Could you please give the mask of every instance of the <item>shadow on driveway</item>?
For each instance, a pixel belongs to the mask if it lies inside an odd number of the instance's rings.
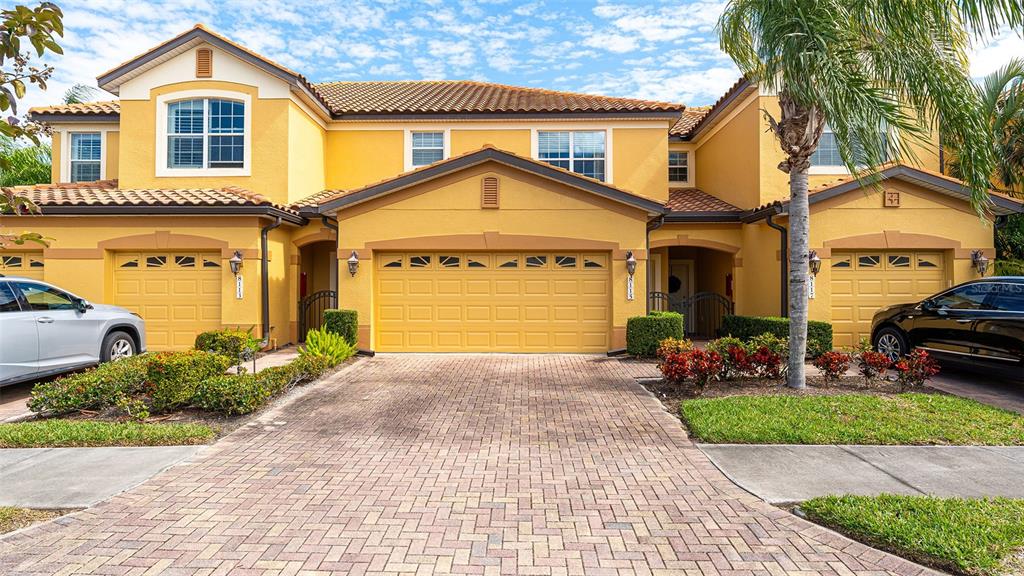
[[[979,402],[1024,414],[1024,382],[1015,381],[1003,376],[959,366],[943,367],[943,372],[928,383],[931,387],[951,394],[975,400]]]

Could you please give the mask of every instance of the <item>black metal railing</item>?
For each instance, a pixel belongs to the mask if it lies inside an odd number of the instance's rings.
[[[320,328],[323,322],[323,311],[337,307],[337,292],[332,290],[326,290],[313,293],[301,300],[298,305],[298,314],[299,328],[297,337],[300,342],[304,341],[306,333],[310,330]]]
[[[686,334],[690,337],[705,339],[718,337],[725,315],[733,313],[734,303],[728,298],[720,294],[712,292],[699,292],[689,297],[652,291],[649,295],[651,311],[674,311],[683,314]]]

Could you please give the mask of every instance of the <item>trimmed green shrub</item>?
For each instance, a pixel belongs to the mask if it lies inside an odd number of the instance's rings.
[[[320,356],[307,356],[298,358],[289,365],[294,367],[302,377],[300,381],[304,382],[318,379],[330,369],[337,365],[328,358]]]
[[[754,317],[748,316],[726,315],[723,320],[721,333],[739,338],[744,341],[748,341],[757,336],[767,333],[780,338],[789,336],[789,319],[778,317]],[[814,358],[825,352],[832,350],[833,344],[832,325],[826,322],[812,320],[808,322],[808,334],[807,357]]]
[[[628,318],[626,336],[628,353],[635,356],[648,357],[654,356],[658,349],[660,342],[668,338],[682,339],[684,335],[683,315],[675,312],[652,312],[648,315]]]
[[[58,415],[81,410],[97,410],[114,406],[125,397],[141,392],[146,382],[148,367],[153,355],[141,355],[103,364],[94,369],[69,375],[50,382],[36,385],[27,406],[34,412]]]
[[[197,385],[191,402],[201,409],[222,413],[226,415],[238,415],[251,413],[265,404],[272,394],[266,386],[261,374],[220,375],[204,380]]]
[[[357,311],[353,310],[335,309],[330,309],[323,312],[323,327],[328,332],[341,335],[350,345],[355,346],[358,344],[358,316]]]
[[[228,357],[233,362],[237,362],[243,358],[249,358],[258,351],[260,342],[252,333],[251,327],[249,330],[233,329],[214,330],[201,333],[197,336],[194,345],[195,349],[218,354]]]
[[[199,383],[211,378],[222,375],[232,362],[226,356],[197,350],[182,352],[165,352],[154,354],[148,366],[146,387],[151,401],[151,412],[160,413],[189,404],[192,400]]]
[[[317,330],[310,330],[306,336],[305,345],[299,349],[300,357],[314,356],[326,358],[331,365],[337,365],[355,354],[355,347],[342,334],[330,332],[325,327]]]

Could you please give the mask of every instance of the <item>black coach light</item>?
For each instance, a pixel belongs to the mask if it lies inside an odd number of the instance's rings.
[[[347,261],[349,271],[351,276],[354,277],[358,270],[359,264],[359,260],[357,252],[354,249]]]
[[[821,266],[821,259],[815,250],[810,250],[808,256],[808,260],[809,270],[812,275],[816,276],[820,272]]]
[[[985,256],[983,250],[974,250],[971,254],[972,264],[980,276],[985,276],[990,262],[989,258]]]
[[[628,251],[626,259],[626,267],[628,275],[631,277],[634,275],[637,267],[637,261],[632,251]]]
[[[238,276],[243,266],[243,256],[241,251],[236,250],[233,255],[229,260],[229,266],[231,271],[234,276]]]

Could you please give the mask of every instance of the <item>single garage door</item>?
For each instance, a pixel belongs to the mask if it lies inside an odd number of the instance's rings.
[[[7,276],[20,276],[39,280],[43,280],[44,264],[43,256],[41,252],[5,252],[0,255],[0,274]]]
[[[152,253],[118,253],[115,258],[114,281],[114,303],[141,315],[146,323],[147,348],[151,350],[184,350],[192,347],[197,334],[204,331],[221,328],[221,294],[222,272],[219,253],[181,253],[156,252]]]
[[[942,252],[900,252],[859,251],[855,252],[833,252],[831,263],[831,301],[834,342],[837,347],[855,346],[863,338],[870,337],[871,322],[875,312],[881,308],[893,304],[919,301],[945,288],[944,258]]]
[[[376,304],[377,349],[381,351],[583,352],[606,352],[609,346],[610,304],[609,255],[605,253],[532,252],[528,253],[490,253],[425,252],[421,253],[376,253]]]

